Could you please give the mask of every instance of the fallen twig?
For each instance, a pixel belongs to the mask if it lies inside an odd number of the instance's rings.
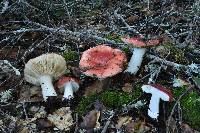
[[[0,14],[3,14],[8,8],[9,1],[7,0],[5,0],[2,2],[3,6],[1,10]]]
[[[14,71],[17,76],[20,76],[21,75],[19,69],[18,69],[11,65],[11,63],[7,60],[0,60],[0,64],[1,68],[4,72],[7,72]]]
[[[118,7],[118,9],[114,11],[114,13],[115,17],[121,20],[127,28],[129,32],[130,31],[131,31],[141,36],[143,36],[143,35],[139,33],[140,32],[135,29],[131,27],[130,26],[124,19],[125,18],[121,17],[123,16],[117,13],[119,9]]]
[[[190,86],[190,88],[189,88],[181,94],[177,100],[176,101],[173,107],[169,117],[168,118],[167,122],[166,131],[169,132],[169,125],[172,118],[172,116],[174,113],[176,107],[180,101],[182,97],[186,95],[188,92],[194,88],[194,86]]]
[[[110,113],[110,117],[108,118],[104,127],[102,131],[100,132],[102,133],[106,133],[107,129],[110,124],[111,121],[115,114],[115,112],[111,111]]]
[[[170,66],[174,68],[179,71],[179,70],[183,69],[181,70],[184,70],[189,76],[191,72],[198,73],[200,73],[200,64],[195,64],[193,63],[189,65],[177,64],[179,63],[172,62],[165,59],[163,59],[154,55],[149,54],[149,55],[146,56],[149,58],[154,60],[151,62],[157,62],[162,63],[168,66]]]
[[[78,39],[76,40],[85,39],[91,39],[96,42],[100,42],[109,44],[121,46],[121,45],[125,43],[118,43],[112,40],[111,40],[94,35],[92,35],[88,32],[74,32],[67,29],[59,28],[51,28],[47,26],[43,25],[42,24],[30,21],[21,21],[28,24],[31,24],[35,26],[36,26],[41,28],[24,28],[19,30],[3,32],[0,32],[0,35],[7,34],[17,34],[27,32],[50,32],[54,34],[57,34],[69,37],[69,39],[71,35],[72,36],[76,38]],[[14,21],[11,21],[14,23],[16,22]],[[19,21],[16,21],[17,23],[19,23]]]

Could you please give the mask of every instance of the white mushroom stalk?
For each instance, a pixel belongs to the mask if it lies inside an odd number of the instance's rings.
[[[146,51],[146,48],[134,48],[132,56],[128,64],[128,66],[126,70],[124,71],[127,72],[128,72],[135,75],[138,71],[141,65],[143,58],[144,55]]]
[[[143,58],[144,55],[146,51],[146,47],[154,46],[159,44],[160,42],[160,40],[158,39],[154,39],[146,41],[144,41],[139,37],[134,37],[130,38],[128,37],[124,37],[126,38],[121,38],[122,41],[133,46],[134,48],[132,56],[127,68],[125,71],[126,72],[128,72],[135,75],[138,71],[141,65]]]
[[[57,83],[57,89],[58,87],[60,91],[62,94],[64,90],[64,92],[63,99],[61,100],[69,100],[73,98],[74,98],[74,94],[73,93],[77,91],[78,91],[79,87],[79,81],[76,79],[69,76],[64,76],[60,78]]]
[[[65,83],[64,87],[64,91],[63,100],[67,99],[71,99],[74,98],[74,94],[72,93],[74,93],[73,86],[71,82],[67,82],[69,83]]]
[[[48,75],[44,75],[42,76],[41,76],[39,81],[42,89],[42,93],[44,101],[46,101],[49,96],[57,96],[56,91],[55,92],[54,87],[52,83],[52,78]]]
[[[159,113],[159,109],[160,97],[156,96],[157,95],[152,95],[150,102],[148,111],[148,115],[152,118],[156,119],[158,117]]]
[[[68,99],[66,100],[70,99],[69,100],[73,98],[74,98],[74,92],[77,92],[79,88],[79,84],[78,81],[73,80],[69,81],[71,82],[65,83],[64,87],[64,91],[63,100]]]
[[[159,109],[160,99],[162,99],[164,101],[170,101],[172,98],[172,94],[171,92],[160,85],[156,84],[157,85],[152,84],[154,85],[144,85],[143,84],[142,89],[144,92],[152,94],[152,96],[150,102],[148,111],[148,115],[152,118],[157,119],[157,118],[159,114]]]

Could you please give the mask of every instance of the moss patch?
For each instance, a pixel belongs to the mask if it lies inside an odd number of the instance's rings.
[[[62,55],[65,59],[67,61],[71,61],[78,60],[79,55],[78,54],[76,51],[67,51],[62,54]]]
[[[198,92],[192,91],[190,92],[183,97],[182,98],[180,102],[181,103],[182,113],[184,121],[184,122],[188,123],[191,127],[196,129],[199,130],[200,130],[200,96],[196,93]],[[176,99],[188,88],[186,87],[181,87],[183,88],[174,89],[173,92]]]
[[[96,100],[100,100],[106,107],[111,108],[119,108],[123,106],[121,105],[127,104],[133,101],[139,97],[142,93],[140,88],[136,88],[134,92],[133,93],[129,93],[116,91],[106,91],[99,94],[97,94],[91,95],[87,97],[82,99],[80,103],[78,105],[76,109],[76,112],[81,116],[85,113],[89,105],[93,103]]]
[[[129,48],[130,47],[126,46],[122,48],[122,52],[123,50],[127,55],[130,51]]]
[[[113,33],[109,34],[105,37],[110,40],[114,40],[115,42],[122,43],[121,36]]]
[[[184,63],[188,64],[189,62],[186,57],[185,55],[186,51],[187,50],[178,48],[173,44],[168,44],[164,45],[164,47],[170,50],[170,56],[172,59],[173,60],[178,63]]]

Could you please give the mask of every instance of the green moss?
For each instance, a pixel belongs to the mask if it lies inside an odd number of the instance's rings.
[[[112,33],[113,34],[109,34],[105,37],[110,40],[114,40],[116,42],[121,43],[122,42],[121,38],[122,37],[116,34]]]
[[[129,48],[130,47],[126,46],[122,48],[122,52],[123,50],[127,55],[129,52]]]
[[[196,129],[199,130],[200,130],[200,96],[196,93],[198,92],[192,91],[190,92],[184,96],[182,98],[180,102],[181,104],[183,118],[184,122],[188,123],[191,127]],[[174,89],[173,92],[176,99],[188,88],[186,87],[181,87],[183,88]]]
[[[171,59],[178,63],[189,63],[189,62],[186,57],[185,54],[186,50],[185,49],[181,49],[177,47],[173,44],[167,44],[163,46],[168,49],[169,49],[170,53],[170,57],[173,58]]]
[[[139,97],[142,94],[141,89],[142,88],[136,88],[135,91],[136,92],[130,93],[115,91],[106,91],[99,94],[94,94],[82,99],[80,103],[78,105],[76,109],[76,111],[81,117],[86,111],[88,106],[94,102],[96,101],[94,100],[100,100],[106,107],[111,108],[119,108],[123,106],[121,105],[127,104],[133,101]]]
[[[78,60],[79,55],[78,54],[76,51],[66,51],[68,52],[64,52],[62,55],[65,59],[67,61],[71,61]]]

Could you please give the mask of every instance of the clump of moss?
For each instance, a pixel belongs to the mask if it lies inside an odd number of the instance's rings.
[[[67,61],[73,61],[78,60],[79,55],[78,54],[76,51],[67,51],[62,54],[62,55],[65,59]]]
[[[122,42],[121,38],[122,37],[116,34],[112,33],[113,34],[109,34],[105,37],[110,40],[114,40],[116,42],[121,43]]]
[[[76,111],[81,117],[86,111],[88,106],[97,100],[101,101],[106,107],[111,108],[119,108],[123,106],[121,105],[127,104],[133,101],[139,97],[142,93],[141,89],[136,87],[135,92],[129,93],[125,92],[113,91],[106,91],[99,94],[94,94],[82,99],[78,106],[77,105]]]
[[[190,92],[183,97],[182,98],[180,102],[181,105],[183,118],[185,122],[189,124],[192,128],[194,128],[198,130],[200,130],[200,97],[197,92],[193,91]],[[176,99],[185,91],[187,87],[181,87],[183,88],[174,89],[173,92]]]
[[[173,44],[167,44],[165,45],[164,46],[164,47],[170,50],[170,56],[172,59],[173,60],[178,63],[187,63],[188,65],[189,62],[186,57],[185,54],[186,50],[185,52],[185,49],[182,49],[178,48]]]
[[[130,47],[126,46],[122,48],[122,52],[123,50],[127,55],[130,51],[129,48]]]

